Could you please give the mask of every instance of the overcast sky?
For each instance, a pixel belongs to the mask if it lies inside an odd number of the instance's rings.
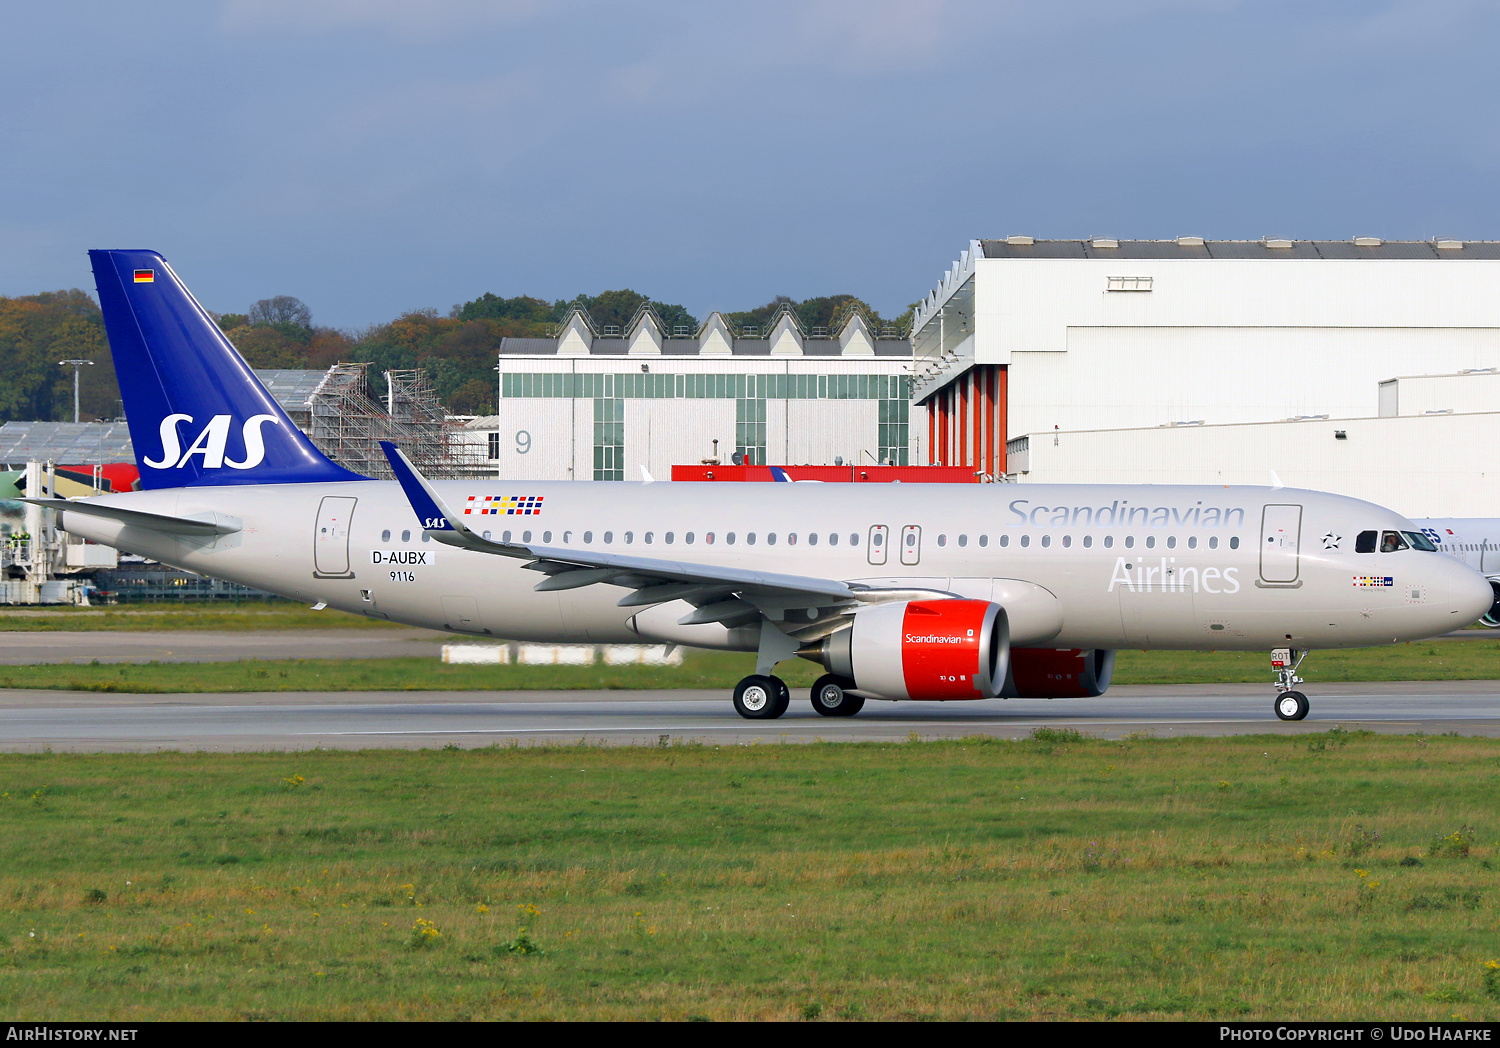
[[[0,295],[93,285],[84,252],[93,246],[160,249],[210,309],[240,312],[262,296],[296,294],[323,324],[355,329],[425,305],[443,309],[487,291],[552,298],[627,286],[695,312],[752,307],[773,297],[855,292],[889,316],[928,291],[972,236],[1348,237],[1500,239],[1495,53],[1500,50],[1500,9],[1478,2],[988,2],[805,0],[743,4],[494,0],[244,0],[3,5],[0,23]]]

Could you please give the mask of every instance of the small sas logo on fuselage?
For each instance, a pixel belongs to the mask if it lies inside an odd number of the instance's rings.
[[[1353,587],[1390,587],[1394,586],[1394,578],[1387,576],[1353,576]]]
[[[463,512],[466,515],[540,515],[545,496],[491,496],[487,497],[469,496]]]

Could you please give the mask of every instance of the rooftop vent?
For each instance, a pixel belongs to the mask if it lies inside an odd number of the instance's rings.
[[[1267,249],[1284,250],[1293,248],[1293,241],[1285,238],[1266,237],[1264,240],[1264,245]]]
[[[1460,240],[1445,238],[1438,238],[1435,242],[1436,249],[1441,251],[1448,250],[1462,250],[1464,247],[1464,242]]]
[[[1205,242],[1204,238],[1196,236],[1183,236],[1177,238],[1176,242],[1179,246],[1186,247],[1201,247],[1205,246]]]
[[[1352,239],[1355,247],[1380,247],[1383,241],[1377,237],[1356,237]]]
[[[1453,408],[1447,408],[1445,409],[1429,409],[1423,412],[1424,415],[1438,415],[1453,414]]]
[[[1490,374],[1494,373],[1498,370],[1492,366],[1487,368],[1482,368],[1462,369],[1457,373],[1461,375],[1478,374]]]
[[[1170,427],[1200,426],[1205,424],[1205,420],[1198,420],[1176,421],[1170,423]]]
[[[1034,243],[1034,238],[1026,235],[1012,235],[1007,237],[1005,242],[1011,246],[1032,246]]]
[[[1096,249],[1116,249],[1120,246],[1116,238],[1096,237],[1091,240],[1091,246]]]

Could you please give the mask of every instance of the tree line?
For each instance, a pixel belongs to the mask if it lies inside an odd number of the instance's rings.
[[[505,298],[489,293],[451,309],[445,317],[434,309],[415,310],[357,332],[316,325],[310,309],[296,297],[282,295],[256,302],[246,312],[215,315],[220,327],[252,368],[325,369],[337,362],[370,362],[375,394],[384,393],[382,371],[424,367],[439,398],[455,414],[492,414],[496,403],[495,358],[504,337],[550,337],[575,304],[583,306],[597,325],[625,327],[643,305],[650,304],[668,335],[684,328],[696,335],[700,321],[681,306],[656,301],[626,288],[550,302],[528,296]],[[80,381],[81,417],[86,420],[118,418],[122,405],[100,309],[89,293],[77,289],[0,299],[0,420],[72,420],[72,370],[57,363],[67,359],[89,359],[95,365],[83,368]],[[736,330],[756,326],[762,334],[777,310],[790,305],[807,332],[830,326],[850,309],[863,310],[875,328],[909,325],[911,310],[889,322],[854,295],[833,295],[797,301],[781,295],[759,308],[724,314]]]

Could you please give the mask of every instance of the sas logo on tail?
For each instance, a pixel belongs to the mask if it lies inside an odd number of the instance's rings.
[[[160,425],[160,438],[163,450],[160,460],[143,458],[144,464],[156,469],[181,468],[195,455],[202,455],[202,468],[215,469],[227,466],[233,469],[249,469],[260,465],[264,458],[265,448],[261,427],[268,422],[279,426],[279,420],[272,414],[257,414],[245,421],[241,429],[244,459],[238,461],[225,457],[232,418],[229,414],[215,415],[186,450],[182,450],[177,428],[180,422],[194,423],[191,415],[175,413],[163,419]]]

